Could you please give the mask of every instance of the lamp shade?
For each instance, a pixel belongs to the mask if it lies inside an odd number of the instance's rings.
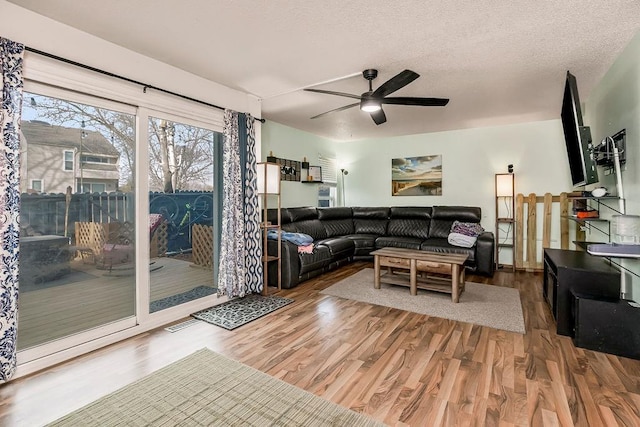
[[[258,193],[263,194],[280,194],[280,165],[275,163],[262,162],[257,164],[257,185]]]
[[[514,193],[514,174],[495,174],[496,197],[513,197]]]

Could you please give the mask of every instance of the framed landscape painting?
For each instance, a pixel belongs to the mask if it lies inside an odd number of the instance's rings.
[[[442,195],[442,155],[429,155],[427,156],[400,158],[392,159],[392,196],[425,196]]]

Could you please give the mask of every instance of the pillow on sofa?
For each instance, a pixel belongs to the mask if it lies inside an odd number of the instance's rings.
[[[454,221],[452,225],[451,231],[448,236],[448,243],[455,246],[469,248],[474,246],[477,240],[477,236],[481,234],[484,230],[479,223],[474,223]]]

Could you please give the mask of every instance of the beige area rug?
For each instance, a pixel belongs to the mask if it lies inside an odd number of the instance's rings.
[[[82,408],[50,424],[54,426],[272,426],[378,426],[384,425],[367,417],[328,401],[241,363],[227,358],[207,349],[202,349]]]
[[[412,297],[408,287],[390,285],[382,283],[381,289],[374,289],[374,270],[367,268],[325,289],[320,293],[382,306],[390,307],[436,317],[471,323],[524,334],[525,330],[523,315],[519,292],[517,289],[466,282],[464,291],[461,295],[458,303],[453,303],[449,294],[418,289],[418,295]]]

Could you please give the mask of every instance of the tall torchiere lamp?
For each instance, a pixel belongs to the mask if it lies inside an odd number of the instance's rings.
[[[277,262],[277,284],[278,290],[281,290],[281,237],[280,184],[280,165],[276,163],[265,162],[257,163],[257,188],[260,198],[262,206],[262,217],[260,225],[262,230],[263,246],[262,260],[263,266],[263,295],[268,295],[268,271],[269,263],[273,262]],[[276,255],[269,255],[268,250],[268,234],[271,229],[277,231],[277,250]],[[268,218],[268,207],[269,197],[276,198],[276,224],[273,224]]]
[[[495,201],[496,223],[495,232],[496,230],[495,260],[497,269],[501,268],[500,259],[500,250],[503,248],[511,249],[512,255],[512,261],[511,268],[515,273],[515,247],[514,243],[515,229],[516,225],[514,216],[515,198],[515,177],[513,173],[513,166],[509,165],[509,173],[503,173],[495,174]],[[501,225],[507,225],[507,231],[505,232],[501,229]],[[500,235],[504,232],[505,236]]]
[[[340,199],[340,205],[345,207],[346,199],[345,177],[349,173],[346,169],[342,168],[340,169],[341,173],[341,180]]]

